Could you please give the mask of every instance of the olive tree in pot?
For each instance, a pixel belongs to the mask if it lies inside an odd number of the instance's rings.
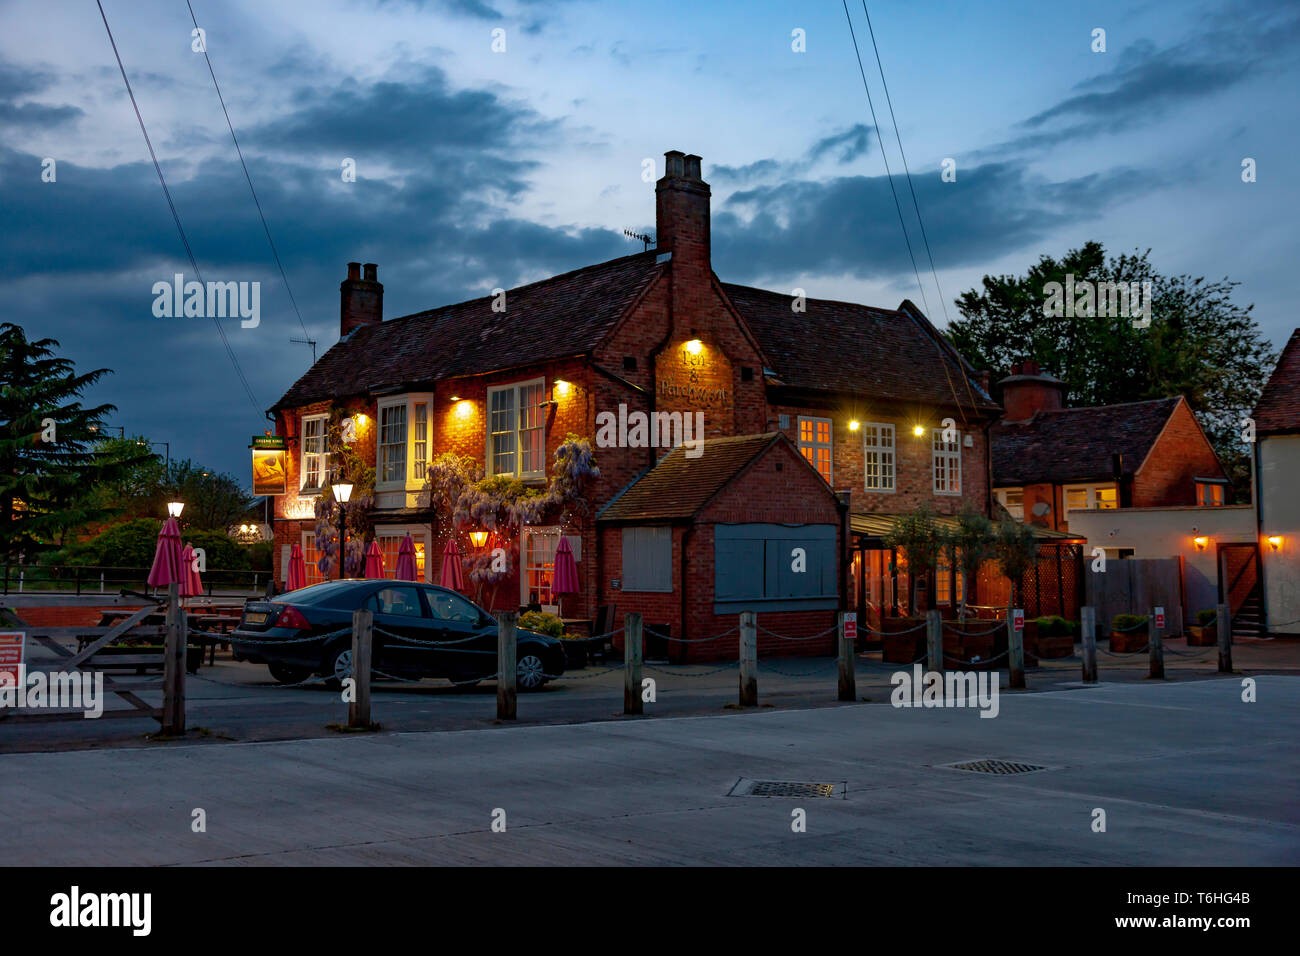
[[[1011,582],[1010,602],[1008,606],[1006,619],[1010,628],[1012,610],[1020,599],[1020,582],[1024,574],[1037,558],[1038,546],[1032,528],[1024,523],[1007,519],[998,524],[994,548],[1000,570]]]

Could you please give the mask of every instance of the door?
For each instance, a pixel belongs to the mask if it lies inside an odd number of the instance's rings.
[[[431,587],[423,590],[430,609],[430,629],[438,635],[431,639],[447,643],[440,646],[426,647],[422,673],[456,679],[466,679],[495,673],[497,661],[497,631],[494,621],[469,600],[451,590]]]
[[[372,668],[385,673],[418,673],[422,658],[419,644],[408,643],[403,639],[431,640],[429,629],[430,620],[419,590],[414,584],[394,583],[377,589],[367,600],[366,605],[374,614],[374,634],[372,648]]]

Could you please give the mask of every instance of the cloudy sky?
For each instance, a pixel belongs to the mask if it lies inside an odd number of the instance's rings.
[[[621,230],[654,231],[653,185],[642,180],[643,161],[673,148],[700,154],[713,192],[714,268],[724,280],[892,307],[905,297],[924,302],[941,327],[956,295],[988,273],[1013,273],[1095,238],[1113,252],[1147,248],[1160,271],[1232,278],[1277,347],[1297,323],[1290,293],[1300,252],[1296,158],[1300,153],[1300,4],[1260,2],[870,2],[868,7],[939,280],[930,275],[905,180],[897,180],[925,291],[919,292],[884,169],[902,167],[860,0],[848,3],[885,142],[882,156],[841,2],[527,0],[191,0],[296,302],[321,354],[338,338],[338,286],[349,260],[377,262],[390,318],[640,250]],[[225,320],[224,329],[253,394],[248,396],[211,319],[154,317],[153,283],[192,271],[168,210],[94,0],[4,0],[0,10],[0,319],[56,339],[79,366],[114,369],[90,398],[119,406],[113,422],[247,481],[247,440],[266,426],[264,413],[312,361],[304,336],[262,230],[184,0],[101,0],[203,278],[262,283],[260,326]],[[1257,182],[1241,182],[1244,157],[1257,161]],[[940,180],[943,160],[955,160],[956,183]],[[342,181],[341,163],[355,160],[356,182]],[[55,182],[41,180],[44,159],[55,160]],[[1105,29],[1105,52],[1092,51],[1094,29]],[[806,52],[791,50],[794,30],[804,32]],[[504,31],[504,53],[492,50],[495,30]]]

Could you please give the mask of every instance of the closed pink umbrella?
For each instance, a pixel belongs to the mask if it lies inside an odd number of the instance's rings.
[[[408,533],[403,539],[400,545],[395,570],[395,576],[397,580],[417,581],[417,575],[415,547],[412,536]]]
[[[561,595],[580,593],[579,582],[574,555],[566,537],[561,537],[555,553],[552,582],[552,591],[558,602]]]
[[[181,597],[191,597],[203,595],[203,586],[199,572],[194,566],[195,553],[193,547],[187,542],[181,553],[181,569],[182,575],[179,592]]]
[[[458,591],[464,590],[464,578],[460,555],[453,538],[449,537],[443,554],[439,583],[443,587]]]
[[[378,544],[377,540],[372,540],[366,552],[365,567],[365,578],[382,579],[386,576],[384,566],[382,553]]]
[[[173,583],[183,584],[181,538],[178,524],[175,518],[169,517],[162,526],[157,541],[155,556],[147,581],[151,587],[166,587]]]
[[[299,544],[294,544],[291,549],[288,576],[286,587],[289,592],[306,587],[306,578],[305,561],[302,550]]]

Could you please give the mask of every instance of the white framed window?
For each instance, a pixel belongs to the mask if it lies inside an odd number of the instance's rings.
[[[955,433],[953,441],[945,441],[942,429],[934,428],[932,432],[932,454],[933,490],[936,495],[961,495],[961,433]]]
[[[313,415],[302,417],[300,461],[300,489],[310,491],[319,490],[328,476],[328,460],[327,441],[328,415]]]
[[[1022,520],[1024,516],[1023,499],[1024,493],[1022,488],[1006,488],[995,490],[995,497],[1014,518]]]
[[[526,605],[535,597],[538,603],[545,605],[553,605],[557,603],[552,589],[555,554],[563,534],[561,526],[540,526],[526,528],[521,532],[520,547],[522,570],[520,577],[520,603]],[[570,535],[568,539],[576,563],[581,561],[581,537]]]
[[[894,492],[896,488],[896,466],[895,429],[894,425],[885,423],[866,423],[862,425],[863,437],[863,453],[865,484],[866,490],[884,492]]]
[[[407,406],[404,402],[400,404],[380,405],[378,412],[379,418],[377,481],[383,484],[404,483],[406,478],[406,458],[408,434],[407,421]]]
[[[1198,506],[1207,507],[1222,507],[1225,503],[1225,485],[1220,483],[1196,481],[1196,502]]]
[[[402,542],[407,534],[411,535],[415,549],[415,560],[417,581],[432,582],[431,565],[428,561],[429,547],[429,526],[418,526],[378,525],[375,530],[375,539],[379,544],[384,563],[385,577],[389,579],[395,579],[397,562]]]
[[[1065,511],[1067,515],[1071,510],[1086,510],[1090,509],[1113,510],[1118,508],[1117,490],[1115,484],[1104,484],[1102,485],[1084,485],[1066,486],[1064,490]]]
[[[816,469],[829,484],[833,481],[832,436],[833,432],[831,419],[798,416],[798,448],[803,455]]]
[[[320,583],[326,580],[326,576],[320,572],[317,565],[320,555],[316,548],[316,536],[314,532],[304,531],[300,534],[302,538],[302,550],[305,567],[305,578],[307,586]]]
[[[639,527],[625,527],[622,532],[622,591],[672,593],[672,528],[665,526],[643,526]]]
[[[489,388],[487,392],[487,433],[485,470],[488,475],[511,475],[524,479],[545,478],[544,378],[531,381]]]
[[[412,393],[381,398],[378,403],[376,429],[376,490],[390,493],[400,490],[415,491],[423,486],[431,444],[430,395],[426,393]]]

